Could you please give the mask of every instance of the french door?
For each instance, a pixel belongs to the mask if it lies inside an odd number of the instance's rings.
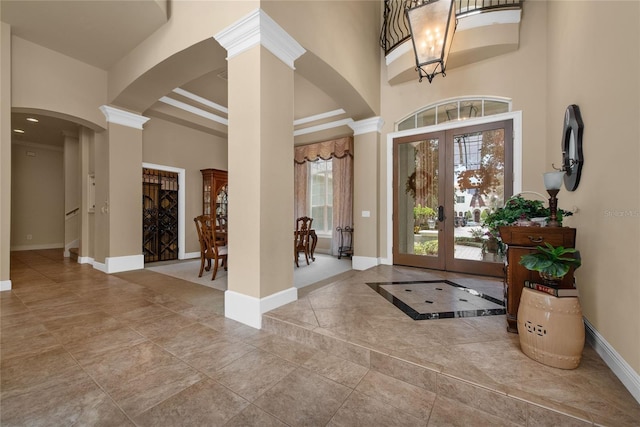
[[[496,252],[494,242],[481,225],[483,219],[491,210],[504,205],[505,198],[511,197],[513,190],[513,155],[512,120],[502,121],[396,138],[393,142],[394,169],[393,174],[393,254],[394,264],[493,276],[503,276],[503,260],[500,253]]]

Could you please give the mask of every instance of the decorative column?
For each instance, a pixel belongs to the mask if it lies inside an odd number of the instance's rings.
[[[96,169],[95,173],[96,191],[96,255],[94,267],[107,273],[113,273],[144,268],[144,258],[142,250],[142,128],[148,118],[109,106],[101,106],[101,111],[105,114],[108,124],[107,130],[96,143]]]
[[[354,130],[354,198],[353,202],[354,222],[354,253],[352,257],[352,268],[356,270],[364,270],[379,264],[379,202],[378,174],[380,132],[384,123],[383,119],[379,117],[375,117],[355,122],[349,125]]]
[[[306,51],[262,10],[257,9],[213,37],[228,51],[228,88],[229,110],[228,145],[229,213],[229,250],[228,289],[225,294],[225,316],[260,329],[262,313],[297,299],[297,290],[293,285],[293,235],[294,229],[293,206],[293,118],[294,61]]]

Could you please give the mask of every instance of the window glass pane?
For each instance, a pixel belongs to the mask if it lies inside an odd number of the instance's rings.
[[[411,116],[398,124],[398,130],[414,129],[415,127],[415,116]]]
[[[497,101],[488,101],[488,100],[484,102],[484,116],[486,116],[498,114],[505,113],[509,111],[509,105],[507,102]]]
[[[331,207],[333,200],[332,173],[332,159],[328,160],[319,160],[310,164],[309,169],[310,199],[310,215],[313,219],[313,228],[320,233],[325,233],[331,231]]]
[[[482,100],[472,100],[470,101],[464,101],[460,102],[460,119],[463,120],[476,117],[480,117],[482,114]]]
[[[436,124],[436,108],[431,108],[417,114],[417,127],[431,126]]]
[[[438,118],[437,116],[438,123],[443,123],[452,120],[458,120],[458,103],[457,102],[445,104],[438,106]]]

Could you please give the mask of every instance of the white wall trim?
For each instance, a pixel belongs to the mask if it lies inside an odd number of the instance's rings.
[[[12,284],[11,280],[7,280],[3,281],[0,281],[0,292],[3,291],[10,291],[12,288]]]
[[[257,329],[261,329],[262,314],[281,306],[297,300],[297,288],[293,287],[268,296],[261,299],[236,292],[228,290],[225,293],[225,317],[235,320]]]
[[[178,259],[185,259],[185,245],[186,239],[185,235],[186,231],[186,184],[185,186],[186,178],[186,169],[169,166],[143,162],[141,168],[145,168],[170,172],[177,173],[178,175],[178,244],[179,246]]]
[[[346,125],[350,126],[354,121],[350,118],[329,122],[322,124],[309,127],[297,130],[294,131],[294,136],[296,136],[318,132],[329,129],[331,129]]]
[[[194,106],[174,99],[166,96],[164,96],[159,99],[159,101],[177,108],[191,113],[212,121],[219,123],[223,125],[228,126],[228,120],[224,118],[217,115]]]
[[[77,262],[80,264],[90,264],[95,267],[95,263],[93,258],[91,257],[80,257],[79,255]]]
[[[51,249],[55,249],[64,248],[64,243],[59,243],[40,244],[34,245],[27,245],[13,246],[9,249],[12,251],[21,251],[36,250]]]
[[[99,107],[99,108],[105,116],[107,121],[108,122],[117,124],[137,129],[143,129],[143,125],[149,120],[149,118],[123,110],[112,107],[110,106],[104,105]]]
[[[136,255],[116,257],[106,257],[105,263],[94,262],[93,267],[108,274],[134,270],[144,269],[144,255],[140,254],[141,255]]]
[[[258,44],[263,46],[291,68],[294,69],[294,61],[307,51],[261,9],[256,9],[233,24],[214,35],[214,39],[220,43],[227,51],[227,60]]]
[[[188,253],[185,253],[184,258],[184,259],[188,259],[199,258],[200,256],[200,252],[192,252]]]
[[[228,114],[228,108],[207,99],[198,95],[192,93],[181,88],[174,88],[173,92],[180,95],[195,101],[211,108],[219,111],[225,113],[223,114]]]
[[[335,110],[330,111],[294,120],[293,124],[296,126],[324,119],[347,113],[344,109],[340,108]]]
[[[380,133],[384,124],[384,120],[380,117],[372,117],[372,118],[356,121],[349,124],[349,126],[354,132],[354,136],[357,135],[369,133],[374,132]]]
[[[365,270],[376,266],[380,264],[379,259],[374,257],[352,256],[352,270]]]
[[[634,371],[631,367],[615,350],[593,326],[585,317],[586,340],[600,356],[605,363],[625,386],[637,401],[640,403],[640,375]]]
[[[393,223],[392,219],[393,211],[393,138],[452,129],[464,126],[469,126],[488,123],[505,120],[513,120],[513,193],[516,194],[522,192],[522,111],[515,111],[506,113],[494,115],[461,121],[446,122],[442,124],[400,131],[391,132],[387,134],[386,158],[387,175],[386,184],[387,233],[387,259],[390,265],[393,264],[393,254],[392,250],[393,240]]]

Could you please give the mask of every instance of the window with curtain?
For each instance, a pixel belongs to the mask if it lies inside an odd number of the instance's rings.
[[[336,227],[353,227],[353,137],[345,137],[339,139],[295,147],[294,152],[294,186],[295,192],[294,219],[304,216],[310,216],[314,219],[312,225],[317,234],[331,238],[331,246],[330,253],[337,256],[339,242]]]
[[[333,229],[333,189],[332,160],[325,160],[319,159],[313,162],[307,162],[309,169],[308,173],[309,179],[309,196],[310,206],[309,211],[313,220],[313,227],[318,234],[330,234]]]

